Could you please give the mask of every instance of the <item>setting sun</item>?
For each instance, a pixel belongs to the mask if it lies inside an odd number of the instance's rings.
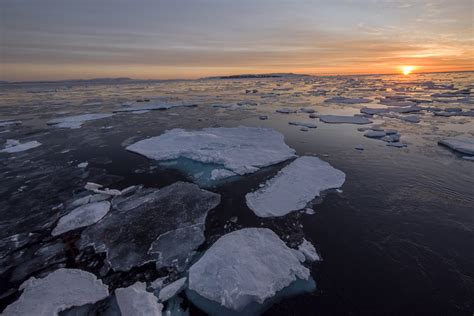
[[[405,75],[409,75],[415,68],[416,67],[410,66],[403,66],[402,69],[402,73]]]

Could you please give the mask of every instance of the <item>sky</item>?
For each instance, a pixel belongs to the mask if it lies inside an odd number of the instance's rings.
[[[0,80],[18,81],[33,80],[52,80],[106,77],[126,77],[145,79],[195,78],[209,76],[248,73],[290,72],[312,74],[345,74],[396,73],[405,65],[415,66],[415,72],[474,70],[474,9],[473,0],[230,0],[0,0]]]

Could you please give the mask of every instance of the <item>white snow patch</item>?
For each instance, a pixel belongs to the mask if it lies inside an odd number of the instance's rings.
[[[37,279],[32,277],[23,283],[20,287],[23,291],[19,299],[10,305],[4,310],[2,315],[7,316],[11,315],[34,316],[45,316],[58,315],[58,313],[71,307],[94,303],[107,297],[109,293],[107,287],[91,273],[76,269],[58,269],[42,279]]]
[[[284,168],[273,178],[267,181],[263,187],[254,192],[249,193],[245,196],[247,205],[257,216],[264,217],[283,216],[293,211],[302,209],[312,200],[325,190],[335,188],[342,186],[345,180],[345,174],[341,171],[334,168],[328,163],[316,157],[304,156],[297,159]]]
[[[261,168],[281,162],[294,157],[295,151],[285,144],[283,135],[271,129],[264,128],[246,127],[240,127],[231,128],[207,128],[196,131],[188,131],[181,129],[172,129],[159,136],[146,139],[130,145],[126,149],[152,159],[159,160],[173,160],[181,157],[204,163],[218,164],[235,173],[241,175],[254,172]]]
[[[264,228],[246,228],[225,235],[219,238],[189,270],[189,288],[205,298],[218,303],[227,308],[237,311],[244,309],[247,305],[253,302],[262,303],[269,298],[298,279],[308,280],[311,272],[300,263],[299,252],[289,248],[272,230]]]
[[[77,129],[82,127],[82,124],[88,121],[96,120],[113,116],[113,114],[108,114],[104,113],[106,114],[85,114],[74,116],[57,118],[49,121],[47,124],[52,125],[59,128],[64,128]]]
[[[303,242],[299,245],[298,249],[305,257],[307,261],[312,262],[318,261],[321,260],[315,248],[312,244],[312,243],[308,241],[305,239],[303,239]]]
[[[162,314],[163,305],[158,303],[157,299],[153,294],[146,291],[146,287],[145,283],[137,282],[129,287],[123,288],[119,288],[115,290],[115,294],[120,311],[122,316],[161,316]]]
[[[22,152],[31,149],[35,148],[41,145],[41,143],[37,141],[31,141],[23,143],[21,143],[17,140],[12,139],[8,139],[5,144],[5,148],[2,150],[0,150],[0,152],[9,153],[13,153]]]

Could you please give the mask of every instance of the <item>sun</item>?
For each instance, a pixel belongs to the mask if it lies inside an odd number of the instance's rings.
[[[416,68],[413,66],[402,66],[402,72],[404,75],[408,75]]]

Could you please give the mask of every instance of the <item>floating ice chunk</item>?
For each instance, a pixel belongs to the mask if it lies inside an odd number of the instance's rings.
[[[418,112],[424,109],[418,106],[414,105],[415,106],[404,107],[400,107],[380,108],[369,108],[365,107],[360,110],[361,113],[363,113],[371,115],[385,113],[393,112],[398,113],[405,113]]]
[[[360,151],[364,150],[364,147],[362,145],[358,145],[354,147],[356,150],[360,150]]]
[[[298,279],[307,280],[310,276],[309,270],[302,265],[296,251],[287,247],[283,241],[271,230],[264,228],[247,228],[232,232],[219,238],[189,270],[189,289],[207,299],[218,303],[228,309],[235,311],[242,311],[245,307],[254,302],[261,304],[269,298]],[[188,292],[188,298],[192,299]]]
[[[273,178],[267,181],[263,187],[254,192],[249,193],[245,196],[247,205],[257,216],[264,217],[283,216],[293,211],[302,209],[312,200],[319,195],[322,191],[342,186],[345,180],[345,174],[341,171],[334,168],[328,163],[316,157],[304,156],[297,159],[284,168]]]
[[[315,248],[312,244],[312,243],[308,241],[305,239],[303,239],[303,242],[299,245],[298,250],[305,256],[306,260],[310,262],[319,261],[320,259],[320,257],[317,252]]]
[[[393,107],[408,107],[415,106],[416,104],[415,102],[409,101],[402,101],[386,99],[384,100],[380,100],[380,102],[378,103]]]
[[[181,129],[175,129],[168,131],[161,135],[143,140],[126,147],[127,150],[138,153],[148,158],[162,161],[176,159],[181,157],[204,163],[221,165],[239,175],[255,172],[260,168],[278,163],[294,157],[295,151],[285,144],[283,135],[271,129],[248,127],[237,127],[233,128],[208,128],[197,131],[188,131]]]
[[[387,142],[386,146],[401,148],[407,147],[407,145],[397,141],[395,142]]]
[[[10,305],[4,310],[2,315],[7,316],[11,315],[34,316],[43,316],[58,315],[58,313],[71,307],[94,303],[107,297],[109,293],[107,287],[91,273],[85,271],[74,269],[58,269],[42,279],[37,279],[33,277],[23,283],[20,287],[23,291],[19,299]]]
[[[156,296],[146,291],[146,287],[145,283],[137,282],[129,287],[123,288],[119,288],[115,290],[115,294],[120,311],[122,316],[162,316],[162,311],[163,305],[158,302]]]
[[[166,277],[160,277],[156,279],[152,282],[151,281],[150,287],[155,290],[160,290],[163,286],[164,282],[168,279],[168,276],[164,276]]]
[[[20,143],[18,140],[8,139],[5,144],[5,148],[2,150],[0,150],[0,152],[9,153],[13,153],[22,152],[31,149],[35,148],[41,145],[41,143],[37,141],[31,141],[23,143]]]
[[[211,180],[220,180],[226,178],[231,177],[236,175],[236,173],[226,169],[215,169],[211,171]]]
[[[300,111],[304,113],[311,113],[309,114],[314,113],[316,112],[315,110],[311,108],[303,107],[304,108],[300,108]]]
[[[112,111],[115,113],[122,112],[139,112],[157,110],[167,110],[172,108],[181,107],[195,107],[198,105],[194,103],[173,102],[175,103],[170,102],[166,103],[161,102],[149,103],[145,105],[139,105],[138,106],[136,102],[134,103],[130,103],[124,104],[128,107],[126,107]]]
[[[326,123],[339,123],[358,124],[368,124],[373,122],[368,119],[368,118],[361,116],[349,116],[329,115],[323,115],[319,116],[320,120]]]
[[[418,115],[409,115],[407,116],[398,116],[397,118],[407,122],[414,123],[419,123],[420,121],[420,116]]]
[[[65,128],[76,129],[81,128],[84,123],[89,121],[96,120],[113,116],[113,114],[105,114],[107,113],[102,114],[98,113],[99,114],[86,114],[74,116],[57,118],[49,121],[47,124],[52,125],[59,128]]]
[[[306,208],[305,211],[306,214],[310,215],[314,215],[315,213],[315,211],[311,208]]]
[[[296,113],[297,111],[296,109],[286,108],[279,108],[281,109],[277,109],[276,112],[285,114]]]
[[[169,316],[189,316],[189,309],[183,309],[181,306],[182,301],[183,303],[183,299],[179,297],[174,297],[168,301],[166,305],[166,309],[163,313],[164,315]]]
[[[380,138],[385,136],[387,134],[383,131],[369,130],[364,133],[364,136],[370,138]]]
[[[106,201],[99,202],[88,204],[83,205],[73,210],[68,214],[60,218],[57,225],[53,230],[51,234],[54,236],[57,236],[69,231],[79,228],[91,225],[97,222],[105,216],[109,212],[110,208],[110,202]]]
[[[361,98],[357,98],[337,97],[332,97],[334,98],[327,99],[323,102],[328,103],[336,103],[349,104],[368,103],[372,102],[372,100],[371,99]]]
[[[79,168],[86,168],[88,166],[88,162],[83,162],[81,163],[80,163],[76,166]]]
[[[453,111],[440,111],[434,112],[434,115],[437,116],[451,117],[452,116],[465,116],[474,117],[474,110],[469,110],[471,111],[463,111],[459,112]]]
[[[268,116],[266,115],[260,115],[259,118],[261,120],[267,120],[268,118]]]
[[[114,197],[120,202],[113,202],[115,210],[107,214],[100,222],[88,227],[83,231],[79,245],[81,248],[91,245],[98,252],[105,252],[107,261],[115,271],[126,271],[135,266],[139,266],[149,262],[161,261],[164,257],[168,263],[177,260],[183,262],[185,257],[193,254],[192,246],[198,242],[204,240],[204,225],[208,211],[220,204],[220,195],[200,189],[196,184],[178,182],[161,189],[140,189],[128,198]],[[177,238],[173,244],[168,243],[172,238]],[[160,239],[167,242],[161,243]]]
[[[177,280],[169,284],[164,287],[159,291],[159,295],[158,297],[160,302],[164,302],[170,299],[181,292],[185,287],[185,284],[187,279],[188,278],[184,277],[182,278]]]
[[[466,160],[470,161],[474,161],[474,156],[462,156],[463,159]]]
[[[287,124],[298,126],[309,128],[317,128],[317,125],[311,122],[295,121],[291,121]]]
[[[85,189],[93,192],[98,194],[102,194],[112,196],[117,196],[122,194],[123,193],[119,190],[106,188],[104,189],[100,189],[103,187],[102,185],[90,182],[88,182],[84,187]]]
[[[22,123],[21,121],[13,120],[0,120],[0,127],[2,127],[14,125],[21,125]]]
[[[474,155],[474,139],[473,137],[461,136],[457,136],[459,137],[447,138],[439,141],[438,144],[440,144],[448,147],[454,150],[464,154]]]

